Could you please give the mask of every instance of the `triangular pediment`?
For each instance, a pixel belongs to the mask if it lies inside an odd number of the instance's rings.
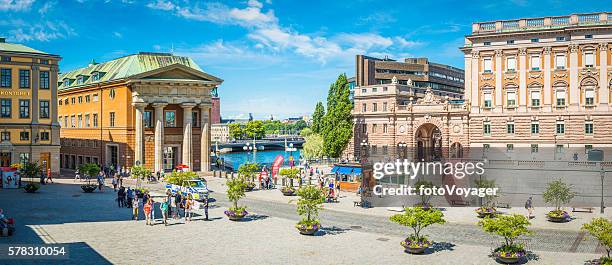
[[[156,69],[139,74],[131,77],[133,79],[145,79],[149,80],[152,79],[173,80],[171,79],[182,80],[207,81],[209,82],[220,83],[224,81],[211,75],[195,69],[185,66],[181,64],[175,64]]]

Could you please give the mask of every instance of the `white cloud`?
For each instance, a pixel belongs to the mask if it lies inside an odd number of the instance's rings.
[[[72,36],[77,35],[75,31],[65,23],[61,21],[57,22],[53,21],[47,21],[42,23],[32,24],[23,23],[10,31],[9,29],[9,40],[18,42],[37,41],[49,41],[57,39],[63,39]]]
[[[176,6],[171,2],[170,1],[158,0],[156,2],[152,2],[147,4],[146,6],[153,9],[163,10],[167,11],[174,10]]]
[[[115,31],[111,34],[117,38],[121,38],[123,37],[122,33]]]
[[[0,11],[25,11],[29,10],[34,2],[34,0],[0,0]]]
[[[43,15],[47,14],[50,9],[55,5],[58,4],[54,1],[47,1],[49,2],[45,2],[39,9],[38,12],[42,15]]]

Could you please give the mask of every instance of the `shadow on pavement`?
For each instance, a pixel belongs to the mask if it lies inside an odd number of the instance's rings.
[[[351,229],[346,228],[342,228],[335,226],[330,226],[328,227],[323,227],[314,235],[316,236],[335,235],[341,234],[351,230]]]
[[[453,251],[456,245],[451,243],[445,242],[434,242],[431,247],[426,250],[425,253],[426,254],[430,254],[442,251]]]

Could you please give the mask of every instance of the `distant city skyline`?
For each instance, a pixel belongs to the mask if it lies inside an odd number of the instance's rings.
[[[283,0],[202,2],[174,1],[123,1],[99,0],[55,1],[14,0],[0,2],[0,36],[7,37],[9,42],[15,42],[64,57],[59,67],[62,72],[85,66],[92,60],[105,61],[142,51],[169,52],[192,57],[203,70],[225,80],[219,88],[221,99],[221,113],[223,118],[247,118],[251,112],[255,119],[267,119],[272,115],[278,119],[308,115],[312,112],[317,101],[325,101],[329,86],[341,72],[353,77],[356,53],[378,57],[388,56],[397,60],[407,57],[428,57],[431,61],[463,68],[463,54],[458,49],[463,43],[463,37],[471,32],[471,23],[478,21],[605,11],[610,5],[604,1],[583,1],[579,4],[560,0],[536,1],[517,0],[502,2],[478,1],[465,2],[453,1],[436,1],[406,4],[395,1],[320,1],[296,2]],[[473,17],[458,14],[475,14]]]

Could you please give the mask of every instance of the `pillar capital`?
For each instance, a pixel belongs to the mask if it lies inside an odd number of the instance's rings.
[[[184,109],[188,110],[192,109],[197,105],[194,103],[181,103],[180,106]]]
[[[212,104],[210,103],[202,103],[198,105],[199,108],[203,110],[207,110],[211,108],[212,108]]]
[[[133,102],[132,105],[133,106],[138,109],[141,110],[142,110],[150,103],[142,102]]]
[[[153,107],[157,109],[160,109],[165,107],[169,104],[168,103],[162,102],[156,102],[152,104]]]

